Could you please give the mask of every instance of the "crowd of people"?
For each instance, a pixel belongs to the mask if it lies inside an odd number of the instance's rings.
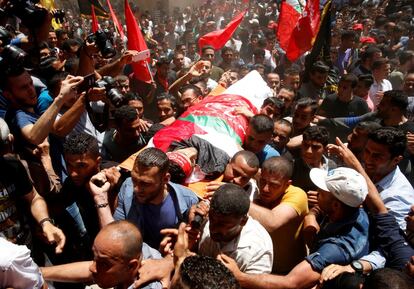
[[[289,61],[276,36],[282,1],[262,0],[208,0],[197,6],[169,10],[159,0],[152,11],[139,10],[139,3],[130,3],[151,55],[151,61],[147,65],[152,80],[145,83],[133,68],[140,51],[130,50],[112,21],[102,20],[93,34],[90,20],[66,9],[64,18],[29,1],[0,1],[0,176],[0,288],[190,288],[378,288],[414,288],[414,1],[332,0],[330,54],[309,63],[309,51],[294,62]],[[196,108],[212,107],[219,94],[241,81],[248,74],[259,74],[270,93],[258,109],[234,104],[232,113],[244,120],[242,141],[233,153],[216,139],[212,142],[197,135],[158,149],[153,137],[164,133]],[[198,38],[222,28],[245,8],[247,12],[237,30],[220,51],[209,45],[198,47]],[[135,158],[129,168],[125,162],[132,154]],[[114,11],[123,11],[123,6],[116,2]],[[304,9],[305,1],[299,1],[299,9]]]

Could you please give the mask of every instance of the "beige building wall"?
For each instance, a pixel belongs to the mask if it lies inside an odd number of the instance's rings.
[[[169,11],[173,11],[174,7],[178,7],[183,8],[187,6],[197,5],[195,6],[197,6],[206,1],[204,0],[158,0],[161,1],[163,5],[163,7],[168,7]],[[138,6],[142,7],[145,10],[150,10],[155,9],[157,1],[157,0],[137,0],[140,2],[137,3],[141,3],[143,4]]]

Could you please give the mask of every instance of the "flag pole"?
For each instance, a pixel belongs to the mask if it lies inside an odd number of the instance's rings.
[[[144,61],[149,73],[151,77],[151,81],[154,82],[154,78],[153,77],[152,72],[148,63],[146,59],[145,61]]]

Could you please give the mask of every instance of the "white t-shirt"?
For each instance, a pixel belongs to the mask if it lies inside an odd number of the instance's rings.
[[[270,273],[273,265],[273,244],[270,236],[263,226],[258,222],[250,217],[240,233],[239,237],[227,243],[219,243],[210,238],[209,222],[205,225],[199,245],[199,254],[215,258],[218,254],[223,253],[235,260],[240,270],[245,273],[250,274],[257,274]]]
[[[378,91],[382,91],[385,92],[393,89],[392,88],[391,82],[386,79],[385,79],[380,82],[379,83],[375,81],[374,82],[371,86],[370,89],[368,93],[369,98],[371,99],[374,104],[375,110],[376,110],[379,103],[380,103],[381,99],[379,99],[375,96]]]
[[[37,288],[42,288],[44,281],[38,266],[33,260],[30,255],[30,250],[25,246],[20,246],[12,243],[0,237],[0,250],[1,254],[0,263],[0,288],[30,289]]]

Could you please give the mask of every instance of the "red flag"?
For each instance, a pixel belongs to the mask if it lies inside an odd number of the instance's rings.
[[[222,48],[225,44],[231,37],[243,19],[244,15],[245,15],[246,11],[244,11],[238,15],[223,29],[222,29],[208,33],[201,37],[198,42],[200,50],[201,52],[201,50],[204,46],[209,45],[213,47],[217,50]]]
[[[281,7],[281,11],[279,17],[277,35],[281,48],[285,51],[287,51],[291,37],[291,35],[301,15],[301,6],[298,0],[288,0],[282,2]]]
[[[107,4],[109,8],[112,19],[113,20],[115,25],[117,28],[119,33],[122,40],[124,40],[124,32],[122,26],[118,20],[115,13],[114,12],[112,6],[110,2],[110,0],[107,0]]]
[[[148,50],[148,49],[141,31],[131,9],[129,5],[128,0],[125,0],[125,17],[127,29],[128,47],[129,50],[134,50],[141,51]],[[148,63],[150,59],[148,58],[147,60],[143,60],[138,62],[135,62],[131,64],[133,68],[135,78],[144,82],[151,83],[152,79],[151,73],[149,69]]]
[[[313,44],[319,29],[320,19],[319,0],[308,0],[306,3],[305,9],[295,26],[292,32],[288,46],[286,52],[287,57],[290,61],[294,61],[298,58],[304,53],[312,48]]]
[[[92,25],[92,32],[94,33],[99,30],[99,27],[97,18],[96,18],[94,5],[91,5],[91,9]]]

